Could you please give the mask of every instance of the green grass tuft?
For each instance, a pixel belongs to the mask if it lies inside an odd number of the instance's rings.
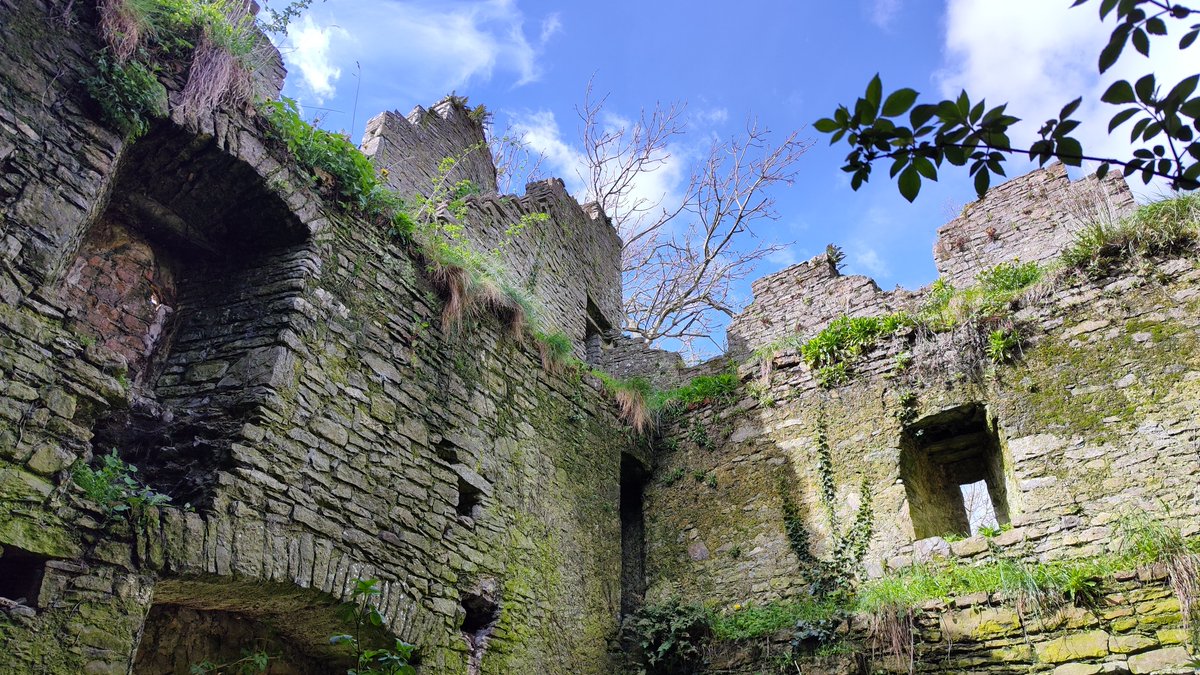
[[[1078,232],[1073,241],[1062,253],[1061,260],[1064,266],[1094,277],[1104,276],[1122,261],[1133,257],[1175,254],[1194,246],[1200,233],[1200,193],[1192,193],[1142,206],[1131,216],[1117,223],[1094,222]]]

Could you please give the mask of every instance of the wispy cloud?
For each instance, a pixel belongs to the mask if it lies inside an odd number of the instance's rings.
[[[581,200],[587,199],[588,160],[580,148],[577,139],[565,136],[553,112],[541,110],[533,112],[509,113],[512,120],[511,133],[522,140],[533,152],[542,154],[545,158],[542,168],[548,174],[562,177],[569,191]],[[633,183],[629,192],[630,201],[676,207],[682,200],[694,153],[689,147],[673,144],[663,150],[654,170],[641,173]],[[629,129],[634,124],[633,120],[611,112],[605,112],[600,123],[608,130]]]
[[[1101,95],[1115,79],[1134,79],[1152,71],[1162,81],[1174,83],[1195,71],[1194,56],[1177,50],[1178,34],[1156,41],[1149,60],[1129,48],[1118,65],[1101,78],[1096,67],[1099,50],[1106,44],[1113,25],[1101,23],[1092,4],[1072,9],[1067,2],[1048,2],[1044,0],[949,0],[946,18],[944,69],[936,76],[943,95],[954,96],[963,88],[977,98],[986,97],[990,104],[1010,102],[1009,112],[1025,120],[1012,135],[1014,144],[1029,142],[1044,120],[1057,116],[1061,107],[1080,94],[1084,102],[1076,116],[1083,122],[1077,134],[1091,153],[1128,155],[1132,150],[1127,133],[1107,134],[1107,120],[1119,109],[1099,101]]]
[[[562,30],[562,25],[559,13],[552,13],[543,19],[539,39],[540,46],[544,46],[551,38]]]
[[[310,16],[305,16],[289,33],[294,48],[286,53],[289,64],[300,73],[304,85],[317,103],[322,103],[334,95],[336,82],[341,74],[341,69],[331,61],[330,44],[333,37],[345,38],[349,36],[338,26],[318,27]]]
[[[864,271],[877,280],[881,278],[886,278],[891,276],[891,271],[890,267],[877,251],[873,248],[867,248],[865,249],[856,249],[850,256],[850,263],[852,268],[857,271]]]
[[[891,28],[901,9],[902,0],[872,0],[869,17],[872,23],[882,30],[887,30]]]
[[[563,30],[558,14],[549,14],[536,24],[531,38],[526,35],[524,15],[513,0],[470,0],[440,3],[433,0],[385,0],[367,3],[359,0],[332,0],[318,6],[292,29],[284,53],[289,67],[300,72],[305,86],[312,95],[331,99],[340,73],[358,62],[362,65],[364,84],[377,98],[393,99],[392,106],[431,102],[440,96],[474,82],[507,75],[517,87],[539,80],[543,71],[540,57],[548,41]]]

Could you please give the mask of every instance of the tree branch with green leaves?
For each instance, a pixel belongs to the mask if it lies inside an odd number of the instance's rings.
[[[1105,103],[1124,107],[1109,120],[1108,134],[1129,123],[1131,144],[1140,145],[1127,158],[1089,155],[1074,134],[1081,122],[1071,118],[1084,101],[1081,96],[1063,106],[1057,117],[1047,120],[1038,131],[1038,138],[1023,146],[1013,146],[1008,133],[1021,119],[1008,113],[1007,104],[989,108],[985,100],[973,101],[965,90],[957,98],[920,104],[917,90],[901,88],[885,96],[880,76],[875,76],[853,106],[840,105],[831,117],[820,119],[814,125],[819,132],[829,134],[831,145],[843,141],[852,148],[842,169],[851,175],[851,187],[856,191],[869,180],[875,163],[890,161],[889,178],[895,179],[901,195],[911,202],[919,194],[923,181],[936,181],[944,164],[967,168],[979,197],[984,196],[995,176],[1005,176],[1004,163],[1013,156],[1025,156],[1043,166],[1054,158],[1069,166],[1079,166],[1085,161],[1098,162],[1097,175],[1102,178],[1115,166],[1127,177],[1139,174],[1145,184],[1157,178],[1168,180],[1173,189],[1191,190],[1200,187],[1200,96],[1195,96],[1200,73],[1173,84],[1160,82],[1152,72],[1134,81],[1116,80],[1100,98]],[[1129,43],[1143,56],[1149,56],[1153,41],[1168,35],[1168,21],[1186,22],[1200,14],[1200,10],[1162,0],[1098,0],[1101,21],[1114,16],[1117,23],[1098,59],[1098,73],[1106,73],[1119,59]],[[1200,34],[1200,23],[1189,24],[1177,47],[1181,50],[1191,49]],[[1076,0],[1073,8],[1095,0]]]

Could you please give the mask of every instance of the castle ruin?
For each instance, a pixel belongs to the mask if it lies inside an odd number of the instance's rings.
[[[667,390],[703,373],[734,372],[740,385],[733,401],[703,401],[669,420],[652,440],[632,432],[600,380],[578,370],[547,367],[537,348],[487,316],[455,329],[441,323],[444,299],[423,260],[338,204],[249,109],[227,105],[195,117],[175,107],[132,142],[105,124],[84,90],[100,46],[94,10],[76,7],[76,21],[63,23],[61,2],[0,0],[0,643],[0,673],[187,673],[199,663],[234,663],[250,648],[269,654],[268,673],[335,673],[354,666],[328,637],[348,630],[340,610],[361,579],[377,580],[382,621],[363,638],[412,642],[420,673],[622,673],[620,621],[644,604],[676,599],[718,610],[804,600],[813,592],[791,537],[802,526],[822,556],[837,535],[820,515],[826,507],[844,524],[872,502],[863,576],[873,579],[934,560],[1071,560],[1114,550],[1119,519],[1132,512],[1200,534],[1200,267],[1192,254],[1069,284],[1023,302],[1017,317],[1027,328],[1019,359],[982,373],[957,335],[902,333],[860,356],[853,379],[824,387],[786,338],[812,335],[842,316],[883,316],[919,304],[925,291],[881,291],[870,278],[843,275],[822,256],[754,282],[754,302],[729,324],[729,354],[697,368],[621,337],[620,240],[599,207],[579,204],[556,178],[528,185],[523,196],[499,195],[480,120],[453,98],[405,116],[386,111],[370,121],[362,150],[395,191],[414,198],[438,180],[441,159],[461,155],[453,170],[479,189],[464,198],[466,237],[483,251],[499,247],[513,278],[544,306],[546,325],[568,336],[575,357],[616,376],[646,376]],[[1196,646],[1165,570],[1149,566],[1099,579],[1093,606],[1071,605],[1030,621],[1000,593],[929,602],[914,617],[912,665],[861,652],[805,663],[803,672],[1052,672],[1058,674],[1191,672]],[[935,256],[942,277],[961,287],[1001,261],[1050,261],[1082,224],[1065,205],[1092,201],[1118,217],[1135,207],[1120,178],[1070,180],[1053,166],[1003,184],[940,230]],[[137,470],[139,484],[168,497],[116,511],[89,498],[74,476],[111,453]],[[709,673],[777,672],[787,638],[706,644]],[[999,534],[972,532],[959,486],[982,482]],[[823,452],[828,452],[837,500],[821,504]],[[548,215],[508,238],[509,227],[531,214]],[[849,617],[841,629],[850,638],[867,630]],[[281,72],[262,79],[278,96]],[[171,97],[180,84],[162,74]]]

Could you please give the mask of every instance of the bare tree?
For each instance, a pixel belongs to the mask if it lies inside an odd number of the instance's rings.
[[[711,340],[721,314],[731,316],[739,309],[732,294],[735,282],[751,274],[759,261],[787,245],[767,243],[755,236],[752,227],[763,220],[776,220],[774,189],[795,180],[797,160],[812,144],[794,132],[773,143],[770,131],[751,118],[738,136],[714,140],[673,194],[647,189],[650,176],[683,159],[671,155],[687,128],[686,103],[658,104],[630,120],[605,113],[606,96],[596,96],[589,80],[582,104],[576,108],[580,123],[575,176],[582,188],[581,201],[599,201],[623,240],[622,267],[626,323],[620,328],[649,344],[664,339],[678,339],[694,354],[699,343]],[[521,177],[534,178],[546,157],[536,152],[524,135],[510,125],[503,133],[488,135],[504,193]]]
[[[625,255],[644,259],[646,250],[653,248],[656,234],[685,208],[683,203],[664,205],[667,194],[646,194],[637,190],[640,179],[665,167],[671,159],[669,143],[684,133],[686,104],[674,103],[666,105],[658,104],[649,112],[643,109],[635,121],[622,120],[605,114],[604,109],[608,96],[594,97],[593,82],[589,80],[582,105],[576,109],[580,119],[580,140],[584,153],[583,167],[576,173],[586,189],[586,200],[600,203],[622,237]]]
[[[623,239],[623,273],[626,320],[624,330],[650,344],[662,339],[678,339],[691,351],[699,341],[710,340],[720,314],[731,316],[737,311],[732,291],[735,282],[751,274],[759,261],[784,247],[756,238],[751,227],[762,220],[776,220],[774,188],[795,180],[797,160],[812,144],[793,132],[774,144],[769,130],[751,119],[739,136],[713,141],[702,161],[697,162],[680,196],[667,203],[668,195],[645,194],[638,183],[671,161],[670,144],[685,131],[683,104],[657,105],[650,112],[642,111],[634,123],[617,124],[603,114],[606,97],[594,98],[590,82],[582,106],[577,109],[582,125],[581,138],[587,163],[581,173],[587,199],[600,202]]]
[[[485,120],[485,132],[490,150],[497,172],[498,194],[511,194],[528,182],[538,180],[543,177],[542,166],[546,159],[544,154],[531,147],[509,121],[500,133],[492,132],[490,114]]]

